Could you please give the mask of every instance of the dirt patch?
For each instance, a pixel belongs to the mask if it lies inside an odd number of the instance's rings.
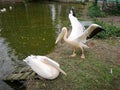
[[[97,44],[93,47],[95,53],[97,54],[99,58],[103,58],[101,60],[105,61],[107,63],[108,62],[114,64],[112,65],[120,66],[120,55],[119,57],[120,53],[120,46],[119,48],[120,44],[120,38],[110,38],[112,39],[100,40],[95,40],[93,41]]]

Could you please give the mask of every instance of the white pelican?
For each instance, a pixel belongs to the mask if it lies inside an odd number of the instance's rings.
[[[6,8],[4,8],[0,10],[2,12],[6,12]]]
[[[12,6],[9,6],[9,10],[12,10]]]
[[[32,69],[32,70],[36,72],[37,74],[46,79],[54,79],[58,77],[59,73],[60,72],[61,72],[65,75],[67,74],[61,69],[59,64],[51,59],[45,56],[38,56],[32,55],[30,56],[29,56],[22,61],[25,61]]]
[[[63,27],[61,32],[57,38],[55,43],[58,43],[63,37],[64,41],[73,46],[74,50],[73,49],[73,54],[70,56],[72,57],[76,56],[75,50],[77,49],[75,48],[81,48],[82,52],[81,58],[84,59],[85,57],[83,48],[89,48],[85,43],[94,36],[98,33],[104,30],[101,26],[96,24],[92,24],[85,30],[84,26],[79,22],[77,18],[76,18],[73,10],[70,10],[69,18],[72,26],[72,30],[69,36],[67,38],[67,28],[65,27]]]

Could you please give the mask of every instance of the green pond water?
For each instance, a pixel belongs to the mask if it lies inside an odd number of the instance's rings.
[[[0,12],[0,79],[6,76],[13,71],[14,71],[14,66],[15,62],[13,61],[18,61],[22,60],[26,57],[32,54],[37,55],[46,55],[50,53],[54,50],[55,46],[55,41],[58,34],[63,26],[70,27],[70,23],[68,17],[69,10],[73,7],[76,9],[76,12],[81,12],[81,13],[78,14],[82,14],[82,10],[81,6],[82,7],[80,3],[73,4],[67,3],[63,3],[39,2],[35,3],[0,3],[0,9],[6,8],[6,11],[4,12]],[[9,8],[11,5],[12,9]]]
[[[55,45],[55,41],[57,34],[60,30],[62,26],[66,26],[64,24],[65,21],[69,22],[68,15],[69,11],[71,7],[76,7],[76,8],[81,5],[77,4],[74,5],[74,4],[48,3],[31,3],[25,4],[25,3],[7,4],[7,5],[2,3],[0,7],[1,8],[6,8],[6,12],[0,14],[0,23],[1,33],[1,37],[5,38],[5,41],[9,43],[9,47],[13,49],[16,55],[18,55],[20,59],[22,59],[27,56],[31,54],[40,55],[44,55],[48,54],[54,50]],[[10,6],[12,6],[12,10],[9,9]],[[79,7],[78,9],[80,9]]]

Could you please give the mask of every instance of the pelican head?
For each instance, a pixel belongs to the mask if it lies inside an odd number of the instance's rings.
[[[65,34],[67,30],[67,28],[65,27],[63,27],[60,34],[59,35],[56,40],[55,44],[56,44],[60,41],[61,41]]]

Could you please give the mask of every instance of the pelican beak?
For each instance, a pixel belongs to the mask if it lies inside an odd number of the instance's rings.
[[[56,44],[62,39],[64,35],[64,32],[63,29],[57,38],[55,44]]]
[[[67,75],[62,69],[58,67],[57,69],[63,74],[66,76]]]
[[[44,58],[44,63],[48,64],[54,67],[58,70],[65,75],[67,75],[61,68],[54,63],[49,60],[48,58]]]

